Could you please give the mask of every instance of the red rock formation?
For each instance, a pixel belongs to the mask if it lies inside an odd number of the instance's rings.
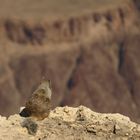
[[[0,98],[0,113],[3,114],[8,115],[18,110],[19,106],[24,105],[25,101],[29,96],[43,76],[45,75],[52,80],[53,88],[53,106],[62,105],[68,105],[77,106],[82,104],[102,112],[118,112],[131,117],[132,119],[139,120],[140,114],[139,108],[140,106],[138,99],[139,95],[139,85],[140,81],[139,72],[140,59],[139,57],[140,49],[139,51],[140,37],[140,25],[138,17],[138,12],[135,5],[127,0],[121,4],[111,5],[83,13],[80,15],[71,16],[54,20],[47,21],[43,19],[36,21],[32,19],[13,18],[1,19],[0,26],[1,31],[0,35],[1,46],[0,48],[2,61],[0,66],[0,96],[3,98]],[[5,72],[4,74],[1,74],[1,70]],[[7,109],[3,109],[5,105]]]

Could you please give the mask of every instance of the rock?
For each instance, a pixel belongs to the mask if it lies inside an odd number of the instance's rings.
[[[11,2],[12,6],[9,7],[6,2],[3,2],[1,10],[6,15],[0,15],[1,19],[0,26],[0,53],[1,51],[0,60],[0,113],[7,116],[18,111],[19,107],[25,105],[25,102],[40,81],[43,76],[47,75],[48,79],[51,79],[53,87],[53,101],[52,99],[53,108],[58,105],[65,106],[63,105],[79,106],[81,104],[101,112],[114,112],[121,113],[128,116],[133,120],[140,122],[139,84],[140,82],[139,69],[140,64],[139,59],[140,48],[139,50],[140,36],[139,5],[138,0],[123,0],[115,1],[108,0],[100,1],[96,0],[82,1],[73,4],[72,1],[63,2],[60,4],[57,2],[45,4],[46,1],[39,3],[30,0],[28,5],[23,5],[27,3],[20,1],[15,4]],[[81,114],[76,120],[85,120],[86,118]],[[29,6],[33,5],[37,8],[35,11]],[[26,9],[20,11],[20,7],[24,7]],[[54,15],[54,9],[58,11]],[[44,5],[49,7],[44,9]],[[50,5],[55,6],[50,8]],[[72,8],[67,8],[68,5]]]
[[[38,124],[36,122],[29,118],[30,119],[25,119],[21,124],[21,126],[27,128],[29,134],[31,135],[35,135],[37,132],[38,128]]]
[[[119,114],[105,114],[94,112],[91,110],[83,106],[80,106],[76,108],[68,107],[58,107],[51,111],[49,117],[41,121],[34,122],[30,119],[26,119],[19,116],[20,115],[15,115],[11,116],[7,119],[4,118],[6,117],[0,117],[0,122],[2,122],[0,126],[0,130],[1,140],[28,139],[32,139],[36,140],[40,139],[47,140],[55,140],[55,139],[59,140],[64,139],[64,140],[77,139],[89,140],[94,139],[99,140],[103,139],[104,140],[116,140],[120,139],[124,140],[129,139],[136,139],[134,140],[140,139],[140,128],[139,130],[140,125],[133,122],[127,117],[124,116]],[[23,123],[29,126],[29,121],[38,126],[37,132],[33,135],[31,134],[29,130],[27,131],[28,128],[23,127]],[[85,115],[86,120],[84,119],[77,120],[77,117],[82,113],[84,117]]]

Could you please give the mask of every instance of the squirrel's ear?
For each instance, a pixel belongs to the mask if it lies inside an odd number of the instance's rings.
[[[41,80],[41,81],[45,81],[46,79],[46,77],[44,75]]]
[[[51,80],[48,80],[49,85],[50,89],[52,87]]]
[[[41,79],[41,83],[45,81],[49,83],[46,77],[44,75]]]

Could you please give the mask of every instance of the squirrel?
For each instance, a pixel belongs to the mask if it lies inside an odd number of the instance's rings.
[[[45,119],[49,115],[51,107],[51,97],[52,93],[51,84],[50,80],[43,79],[41,83],[38,87],[33,93],[29,99],[26,103],[25,107],[20,113],[19,112],[20,116],[24,117],[28,117],[33,118],[36,120],[41,120]]]

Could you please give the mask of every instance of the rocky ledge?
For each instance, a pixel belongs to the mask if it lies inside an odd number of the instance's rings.
[[[0,116],[0,132],[1,140],[13,140],[17,139],[24,140],[26,139],[31,140],[29,139],[38,140],[72,140],[89,140],[93,139],[100,140],[134,140],[139,140],[140,138],[140,125],[133,122],[127,117],[119,114],[107,114],[97,113],[83,106],[80,106],[76,108],[69,107],[65,106],[67,107],[58,107],[51,111],[49,117],[41,121],[37,121],[37,122],[24,118],[23,118],[16,114],[11,116],[8,118]],[[27,120],[33,123],[28,124],[29,127],[23,127],[23,125]]]

